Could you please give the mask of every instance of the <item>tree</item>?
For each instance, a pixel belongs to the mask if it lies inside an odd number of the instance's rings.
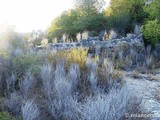
[[[74,24],[77,29],[78,27],[79,32],[83,32],[85,30],[98,32],[102,29],[105,29],[105,24],[104,26],[105,20],[105,18],[103,13],[98,13],[100,14],[96,14],[91,16],[83,16],[78,19],[75,23],[76,24]]]
[[[106,22],[106,28],[114,29],[115,30],[119,33],[124,36],[125,34],[129,32],[133,32],[134,30],[135,24],[143,24],[143,23],[146,17],[147,19],[147,14],[145,10],[144,9],[144,1],[146,0],[111,0],[110,3],[111,6],[106,8],[105,12],[107,24]]]
[[[153,46],[158,43],[160,43],[160,24],[158,24],[158,20],[156,19],[157,20],[149,21],[148,22],[148,23],[142,26],[141,30],[143,34],[143,38],[144,38],[146,44],[151,44]]]
[[[22,45],[24,41],[23,42],[22,35],[16,32],[14,26],[9,26],[9,25],[5,28],[7,29],[3,32],[4,33],[0,35],[0,42],[1,42],[5,41],[9,43],[7,44],[12,46],[9,46],[13,48],[11,49],[15,49],[17,48],[24,47]],[[1,44],[0,46],[1,48]]]
[[[147,17],[147,13],[145,12],[143,8],[144,4],[144,0],[111,0],[111,8],[113,12],[114,15],[118,14],[122,14],[127,13],[125,14],[130,14],[131,18],[131,22],[134,23],[143,23],[144,19]]]
[[[145,11],[149,14],[149,16],[147,20],[152,20],[159,19],[160,22],[160,0],[154,0],[150,3],[145,5],[144,7]]]
[[[48,30],[47,33],[49,40],[50,41],[55,37],[59,39],[65,34],[68,38],[69,39],[75,40],[76,36],[77,33],[82,32],[85,30],[94,31],[99,32],[100,29],[104,29],[104,26],[105,18],[103,13],[101,13],[101,10],[105,2],[103,1],[105,0],[74,0],[74,3],[75,9],[71,9],[63,12],[62,14],[52,21],[51,25]]]
[[[77,9],[79,11],[81,11],[81,15],[87,16],[91,16],[96,13],[99,12],[101,12],[102,9],[105,4],[105,1],[103,0],[74,0],[74,5],[76,10]]]
[[[112,29],[114,29],[120,34],[123,36],[125,36],[125,33],[130,32],[132,31],[130,25],[131,27],[130,19],[131,21],[131,16],[127,13],[122,13],[124,14],[120,14],[111,16],[110,20],[111,18],[111,20]]]
[[[74,25],[75,22],[78,18],[79,14],[76,10],[70,9],[72,10],[65,11],[58,17],[52,21],[50,28],[48,30],[47,35],[48,33],[48,38],[51,39],[54,37],[60,38],[63,34],[68,34],[70,40],[71,39],[73,38],[71,37],[75,37],[77,32],[78,32],[78,30]]]

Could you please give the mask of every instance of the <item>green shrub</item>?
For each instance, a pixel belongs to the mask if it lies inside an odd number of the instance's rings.
[[[141,31],[142,31],[144,40],[146,44],[152,44],[150,45],[155,46],[155,44],[160,43],[160,24],[159,24],[157,19],[153,21],[148,21],[148,23],[142,26]]]
[[[6,50],[0,49],[0,57],[7,58],[5,59],[9,58],[9,54],[10,55],[8,51]]]
[[[22,119],[18,118],[17,119],[8,113],[6,112],[0,112],[0,120],[20,120]]]
[[[18,56],[14,58],[12,62],[13,62],[13,72],[18,76],[16,77],[20,78],[24,75],[26,71],[29,71],[34,75],[38,73],[40,69],[41,62],[41,58],[38,56],[34,54],[24,54],[19,56]]]

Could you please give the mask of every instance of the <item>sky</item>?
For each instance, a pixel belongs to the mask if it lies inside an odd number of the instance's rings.
[[[65,10],[72,8],[73,2],[73,0],[0,0],[0,33],[5,26],[6,25],[11,25],[15,26],[15,30],[19,32],[30,32],[33,30],[37,30],[41,29],[42,30],[46,30],[49,26],[50,25],[52,20],[59,15]],[[104,0],[106,1],[106,5],[108,5],[110,0]]]

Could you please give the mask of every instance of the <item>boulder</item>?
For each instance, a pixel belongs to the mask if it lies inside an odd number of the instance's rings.
[[[134,34],[127,34],[127,38],[131,39],[135,39],[136,37],[136,35]]]

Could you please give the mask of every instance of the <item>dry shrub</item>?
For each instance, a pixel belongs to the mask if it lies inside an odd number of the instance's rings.
[[[132,77],[136,79],[139,78],[140,78],[139,72],[135,70],[132,72]]]
[[[55,64],[60,60],[65,59],[67,63],[66,66],[67,64],[67,68],[70,64],[74,63],[78,64],[80,67],[80,68],[84,69],[85,68],[85,64],[87,59],[88,49],[80,48],[73,48],[73,49],[66,51],[59,51],[56,53],[49,53],[48,57],[48,61]]]
[[[12,60],[13,64],[13,72],[15,73],[16,77],[21,78],[22,78],[24,74],[28,71],[32,71],[30,72],[35,75],[35,74],[39,73],[40,69],[41,61],[41,57],[38,56],[34,53],[27,53],[29,54],[24,54],[16,57]]]
[[[92,97],[88,97],[84,104],[82,111],[82,113],[83,119],[88,120],[120,120],[125,119],[124,116],[126,112],[127,114],[130,110],[132,111],[136,110],[132,108],[135,108],[133,103],[131,101],[130,91],[127,85],[126,85],[121,89],[111,89],[109,93],[108,94],[100,93]],[[136,102],[135,100],[134,102]]]
[[[110,89],[114,84],[115,83],[122,83],[123,72],[115,69],[113,64],[110,60],[106,59],[105,59],[102,65],[102,66],[97,67],[98,82],[100,85],[101,86],[106,89]]]
[[[22,102],[22,97],[17,93],[12,93],[9,98],[5,98],[3,102],[4,106],[5,109],[15,115],[20,115],[21,104]]]
[[[38,119],[39,115],[39,110],[37,106],[34,102],[33,100],[28,100],[25,102],[24,103],[21,108],[22,112],[22,116],[23,120],[34,120]]]

